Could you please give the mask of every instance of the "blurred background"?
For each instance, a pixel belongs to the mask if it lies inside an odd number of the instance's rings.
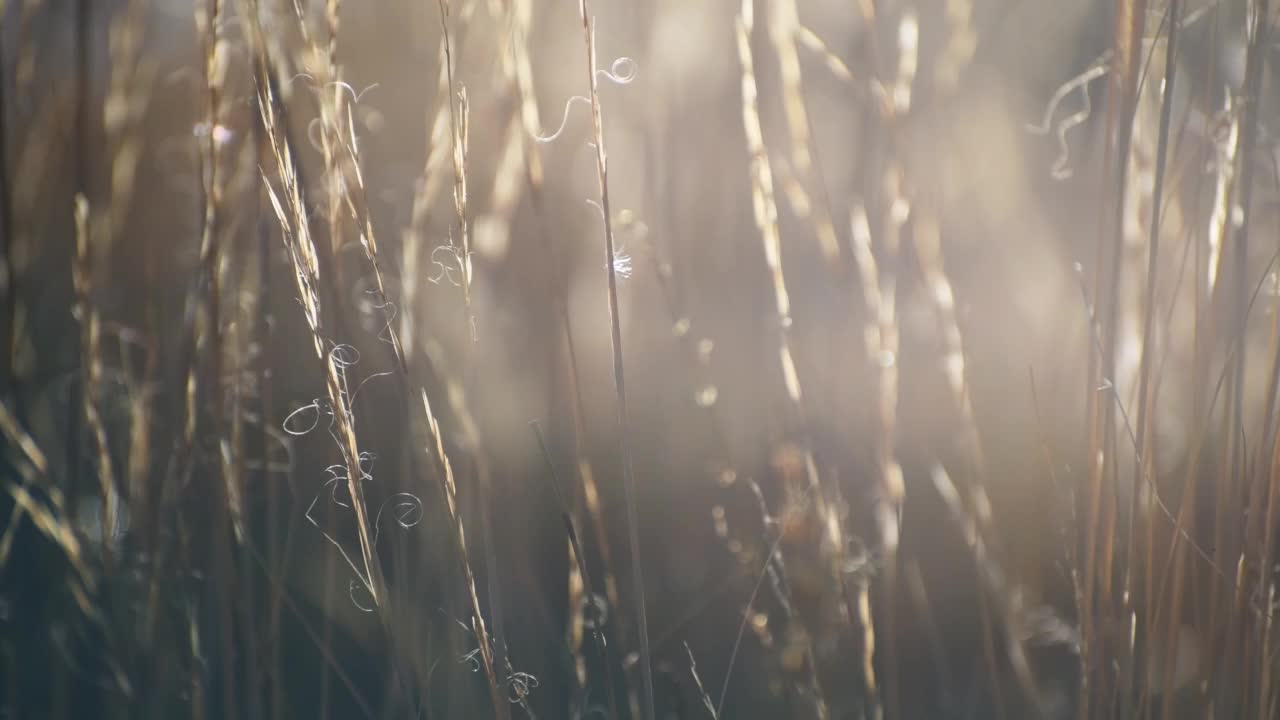
[[[1276,164],[1272,44],[1261,48],[1257,143],[1238,153],[1253,2],[1180,2],[1170,148],[1157,148],[1170,4],[1136,3],[1135,45],[1118,53],[1116,23],[1131,4],[1085,0],[813,0],[590,2],[596,67],[589,71],[582,8],[568,1],[0,0],[4,437],[0,604],[6,711],[10,717],[645,717],[637,595],[644,595],[657,717],[1200,717],[1226,687],[1248,688],[1248,714],[1271,717],[1267,640],[1224,681],[1213,670],[1255,620],[1270,638],[1267,581],[1256,590],[1267,608],[1218,633],[1217,601],[1270,558],[1271,524],[1234,554],[1219,529],[1245,522],[1214,499],[1222,476],[1238,477],[1241,508],[1270,468]],[[1125,612],[1079,610],[1092,511],[1086,487],[1100,441],[1112,530],[1145,520],[1147,630],[1134,642]],[[1114,180],[1107,86],[1128,56],[1139,68],[1127,181]],[[1250,289],[1234,405],[1218,405],[1216,387],[1235,357],[1211,327],[1232,327],[1236,287]],[[609,263],[591,110],[588,78],[598,81],[614,254]],[[619,429],[608,283],[613,264],[628,414]],[[634,581],[622,447],[633,460],[641,590]],[[1148,261],[1155,164],[1166,154],[1160,250]],[[1118,542],[1099,605],[1131,608],[1119,588],[1128,544]],[[377,571],[370,573],[348,480],[357,467]],[[307,322],[304,241],[315,243],[318,328]],[[1252,185],[1251,245],[1239,242],[1241,185]],[[475,610],[492,636],[495,693],[488,686]],[[1124,415],[1091,437],[1091,417],[1104,405]],[[1173,576],[1171,543],[1185,560],[1171,590],[1149,578]],[[1138,465],[1167,496],[1135,491]],[[565,516],[572,517],[588,576],[569,546]],[[1115,267],[1124,281],[1114,293],[1099,281]],[[1081,684],[1091,646],[1098,680]],[[1262,447],[1231,445],[1231,426]],[[1153,384],[1140,400],[1144,352]],[[442,455],[457,489],[452,510]]]

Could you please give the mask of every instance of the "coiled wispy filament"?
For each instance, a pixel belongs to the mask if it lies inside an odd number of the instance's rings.
[[[599,69],[595,70],[597,79],[603,79],[617,85],[625,85],[630,83],[636,78],[638,64],[632,59],[624,56],[615,59],[608,70]],[[590,98],[580,95],[573,95],[566,101],[559,126],[556,131],[548,135],[534,134],[535,140],[540,143],[548,143],[553,142],[561,136],[566,128],[571,110],[575,103],[585,103],[588,107],[592,104]]]
[[[1037,135],[1046,135],[1050,132],[1052,120],[1061,102],[1073,91],[1079,90],[1082,97],[1082,109],[1064,118],[1055,126],[1054,130],[1059,148],[1059,154],[1052,167],[1051,174],[1054,179],[1061,180],[1071,177],[1073,171],[1069,166],[1070,148],[1065,135],[1071,129],[1083,123],[1090,117],[1092,110],[1088,87],[1091,82],[1109,73],[1109,65],[1104,62],[1091,68],[1060,86],[1051,97],[1040,124],[1028,124],[1025,129]]]
[[[634,262],[632,256],[627,252],[625,240],[621,240],[614,249],[612,256],[612,262],[615,274],[624,279],[630,279],[634,271]],[[603,222],[605,212],[602,205],[593,199],[587,197],[586,202],[597,210]]]
[[[259,112],[268,146],[271,150],[279,185],[279,191],[263,171],[264,188],[281,229],[290,260],[304,318],[310,331],[316,356],[324,368],[328,402],[334,409],[336,435],[342,439],[339,446],[348,467],[348,481],[357,523],[365,578],[374,603],[380,605],[383,599],[382,584],[370,531],[358,466],[359,450],[352,417],[344,394],[345,384],[340,370],[324,347],[319,291],[320,274],[315,245],[290,142],[281,128],[282,122],[275,112],[276,102],[272,94],[271,71],[265,49],[264,33],[257,15],[257,2],[250,2],[251,18],[251,44],[255,50],[255,79]]]

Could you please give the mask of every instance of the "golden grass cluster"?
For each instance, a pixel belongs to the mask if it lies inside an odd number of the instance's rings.
[[[1275,624],[1280,522],[1280,47],[1269,0],[871,0],[611,1],[0,0],[0,659],[0,713],[12,718],[853,718],[1273,718],[1280,712]]]

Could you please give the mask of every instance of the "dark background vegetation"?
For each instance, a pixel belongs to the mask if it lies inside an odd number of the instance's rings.
[[[0,0],[1,307],[0,710],[10,717],[646,717],[643,666],[651,667],[657,717],[779,718],[1276,717],[1273,624],[1276,162],[1272,41],[1252,35],[1258,3],[980,0],[757,0],[748,38],[765,154],[752,157],[736,2],[591,2],[599,81],[628,415],[619,428],[596,134],[587,102],[587,39],[578,3],[540,0],[352,1]],[[768,161],[790,314],[782,321],[753,200]],[[301,225],[316,245],[319,327],[309,327],[297,277]],[[381,598],[367,590],[349,468],[359,467]],[[284,145],[297,163],[301,213],[288,204]],[[635,511],[644,588],[635,585],[627,511]],[[334,410],[327,372],[345,380],[349,414]],[[1054,106],[1054,92],[1096,66],[1099,75]],[[799,400],[789,394],[780,343],[794,358]],[[1171,9],[1180,17],[1173,68],[1166,61]],[[639,594],[645,597],[650,658],[639,644]],[[572,522],[587,570],[586,589],[565,525]],[[634,462],[635,497],[623,492],[625,454]]]

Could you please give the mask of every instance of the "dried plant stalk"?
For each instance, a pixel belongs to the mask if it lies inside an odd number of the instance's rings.
[[[601,105],[598,90],[597,58],[593,21],[589,13],[587,0],[580,0],[579,9],[584,31],[599,193],[604,225],[607,283],[607,304],[610,322],[614,385],[629,546],[631,560],[641,680],[641,718],[655,720],[653,681],[643,574],[640,551],[639,526],[635,481],[630,444],[620,314],[618,305],[616,251],[613,230]]]
[[[76,314],[81,325],[82,389],[83,414],[92,438],[95,464],[102,498],[102,554],[109,568],[111,561],[111,543],[117,532],[116,524],[120,511],[120,499],[110,455],[110,446],[105,425],[99,407],[102,374],[101,343],[101,321],[98,309],[91,299],[95,277],[91,255],[91,239],[90,206],[84,195],[77,195],[75,203],[76,249],[73,271],[73,277],[76,295]]]
[[[364,473],[360,466],[360,455],[346,386],[338,360],[326,347],[318,289],[320,280],[318,260],[292,150],[277,118],[272,79],[256,0],[245,0],[253,41],[258,108],[282,189],[278,193],[264,176],[264,182],[274,211],[281,227],[287,251],[295,271],[294,276],[305,319],[311,332],[315,352],[324,369],[327,394],[334,415],[335,429],[346,467],[348,486],[355,514],[364,570],[356,573],[376,604],[381,605],[385,592],[371,537],[370,526],[363,491]]]
[[[742,112],[750,169],[753,212],[756,226],[760,233],[766,265],[771,279],[778,330],[778,351],[789,408],[794,417],[804,419],[802,392],[793,354],[791,339],[792,320],[790,298],[782,266],[781,245],[772,173],[759,118],[758,93],[750,42],[750,38],[754,25],[754,10],[750,0],[743,0],[737,19],[737,52],[741,66]],[[811,638],[806,637],[804,643],[807,670],[817,718],[827,718],[827,704],[817,676]],[[807,494],[818,489],[819,483],[812,451],[806,443],[801,450],[803,467],[808,483]],[[827,517],[824,499],[819,492],[813,492],[820,516]]]
[[[797,48],[801,27],[796,0],[771,0],[768,29],[781,69],[784,109],[791,140],[791,172],[784,174],[784,192],[793,211],[801,222],[813,222],[822,253],[830,269],[834,272],[839,267],[839,246],[827,203],[814,204],[804,184],[819,187],[822,181],[811,147],[810,123],[805,101],[803,79]]]

